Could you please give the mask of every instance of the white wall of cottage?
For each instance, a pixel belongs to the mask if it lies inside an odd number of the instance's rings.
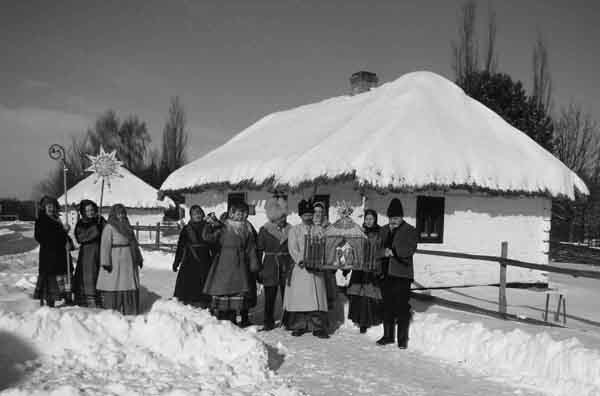
[[[382,195],[370,189],[362,193],[350,184],[336,184],[307,188],[296,193],[288,195],[289,223],[298,224],[297,208],[298,202],[315,194],[330,194],[330,221],[337,220],[337,202],[345,201],[350,203],[355,210],[352,216],[357,223],[362,224],[363,207],[375,209],[379,214],[379,225],[387,224],[386,210],[391,199],[397,196],[403,203],[406,222],[416,226],[416,204],[418,195],[445,197],[444,232],[444,243],[419,244],[419,248],[424,249],[499,256],[502,241],[508,241],[508,258],[547,265],[548,258],[551,205],[551,200],[543,197],[495,196],[463,191],[437,192],[412,194],[408,193]],[[499,263],[416,254],[414,258],[415,286],[438,287],[495,284],[499,282]],[[214,212],[219,215],[226,210],[228,191],[210,190],[202,193],[186,194],[186,206],[200,204],[207,213]],[[264,191],[246,191],[247,203],[255,205],[256,214],[248,218],[257,229],[267,221],[264,206],[271,193]],[[548,281],[543,272],[508,266],[507,281],[530,283]]]

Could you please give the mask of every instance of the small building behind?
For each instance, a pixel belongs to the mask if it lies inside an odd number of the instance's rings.
[[[288,201],[291,223],[300,222],[295,210],[300,199],[313,197],[326,203],[331,222],[337,220],[336,208],[341,201],[350,202],[354,208],[354,220],[360,224],[365,208],[373,208],[378,212],[380,225],[387,223],[386,210],[391,198],[399,197],[404,205],[405,220],[417,228],[421,249],[499,256],[502,241],[509,242],[508,257],[540,264],[548,264],[549,239],[552,197],[562,196],[573,199],[576,190],[588,195],[586,184],[560,161],[521,131],[517,130],[492,111],[467,95],[451,81],[431,72],[414,72],[377,87],[378,79],[368,72],[358,72],[351,77],[352,94],[333,98],[268,115],[247,128],[213,151],[173,172],[161,187],[161,191],[183,193],[187,205],[199,204],[208,212],[213,211],[220,215],[234,199],[242,199],[251,205],[254,214],[248,219],[258,228],[266,222],[264,203],[270,196],[278,196]],[[414,262],[416,284],[428,287],[497,284],[499,280],[497,263],[416,254]],[[546,275],[540,271],[510,267],[507,276],[508,282],[546,282]]]

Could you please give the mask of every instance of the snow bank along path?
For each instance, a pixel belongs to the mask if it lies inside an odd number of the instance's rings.
[[[480,322],[466,323],[441,317],[437,314],[416,313],[410,329],[409,348],[446,361],[457,363],[472,371],[521,385],[531,386],[550,395],[600,395],[600,352],[586,348],[575,338],[555,342],[546,331],[533,335],[518,329],[508,332],[487,329]],[[373,340],[382,335],[380,331],[368,334]]]
[[[268,365],[268,352],[264,344],[251,333],[243,331],[225,322],[219,322],[205,311],[195,310],[173,301],[156,301],[149,313],[128,319],[116,312],[76,308],[62,309],[41,308],[32,313],[20,314],[0,312],[0,332],[7,332],[31,343],[39,358],[18,364],[17,369],[24,373],[25,383],[5,393],[9,395],[33,394],[43,389],[46,394],[52,391],[62,394],[120,394],[225,395],[295,395],[299,394],[270,371]],[[77,384],[75,388],[62,386],[65,384]],[[0,354],[0,360],[8,358]]]
[[[510,382],[530,385],[549,394],[558,395],[576,394],[581,395],[600,395],[600,352],[583,346],[576,338],[561,341],[557,341],[544,331],[533,335],[517,328],[510,332],[488,329],[480,322],[466,323],[444,317],[434,313],[415,313],[410,332],[410,348],[426,355],[462,365],[469,370],[493,377],[501,377]],[[172,261],[172,253],[144,251],[145,263],[150,268],[168,270]],[[367,333],[374,339],[381,337],[381,329]],[[348,321],[344,326],[353,327]]]

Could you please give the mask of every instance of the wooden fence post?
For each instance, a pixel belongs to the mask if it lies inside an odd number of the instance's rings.
[[[160,222],[157,222],[156,227],[156,248],[159,249],[160,247]]]
[[[139,240],[139,222],[136,222],[135,232],[136,240],[140,241]]]
[[[500,260],[500,277],[499,300],[499,314],[506,315],[507,311],[506,288],[506,281],[507,267],[506,262]],[[506,259],[508,255],[508,242],[504,241],[501,244],[501,258]]]

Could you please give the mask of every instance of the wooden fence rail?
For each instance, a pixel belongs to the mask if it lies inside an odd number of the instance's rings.
[[[508,258],[508,242],[501,242],[501,256],[480,255],[443,251],[417,249],[416,253],[427,255],[485,261],[496,262],[500,263],[499,298],[499,313],[505,316],[507,312],[506,291],[506,274],[507,266],[512,266],[563,274],[569,275],[575,277],[583,277],[595,279],[600,279],[600,271],[594,271],[564,268],[541,264],[531,263]]]
[[[139,242],[139,232],[142,231],[155,232],[155,242],[154,244],[157,249],[159,249],[161,244],[161,232],[171,232],[178,233],[182,228],[178,225],[164,225],[159,222],[154,225],[140,225],[138,221],[134,226],[132,226],[135,233],[136,238]],[[171,246],[168,244],[164,244],[162,245],[166,245]]]

